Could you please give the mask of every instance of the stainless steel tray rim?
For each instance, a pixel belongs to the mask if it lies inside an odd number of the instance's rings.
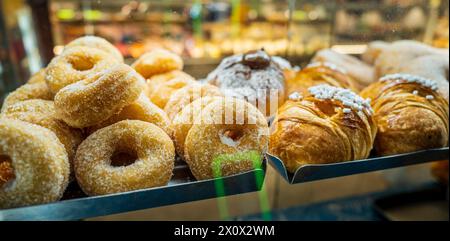
[[[217,197],[217,190],[215,190],[215,182],[221,179],[226,191],[225,196],[235,195],[243,193],[259,191],[264,183],[258,183],[256,176],[261,174],[263,182],[266,172],[267,161],[265,158],[260,167],[240,173],[224,177],[202,180],[196,180],[180,183],[176,183],[164,186],[136,190],[125,192],[103,195],[87,197],[80,197],[43,204],[5,209],[0,209],[0,221],[5,220],[73,220],[139,210],[187,202],[202,200]]]
[[[201,180],[196,180],[192,182],[181,183],[170,185],[154,187],[150,188],[138,189],[130,191],[115,193],[102,195],[92,196],[83,197],[82,200],[90,200],[108,198],[112,197],[125,195],[130,194],[136,194],[142,192],[160,189],[164,189],[168,187],[176,187],[190,185],[194,185],[207,182],[220,180],[221,179],[231,179],[237,176],[246,174],[258,171],[265,171],[261,168],[257,168],[252,170],[244,172],[223,177]],[[75,199],[70,199],[53,202],[50,203],[33,205],[6,209],[0,209],[0,211],[17,209],[33,207],[42,205],[53,204],[59,204],[63,205],[64,203],[77,202],[81,198],[73,198]]]

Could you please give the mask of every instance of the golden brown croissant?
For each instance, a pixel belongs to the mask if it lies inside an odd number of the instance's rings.
[[[309,95],[294,100],[290,99],[280,108],[271,129],[269,148],[270,153],[280,158],[284,163],[289,172],[295,172],[297,168],[305,164],[319,164],[339,162],[366,158],[370,153],[376,133],[376,126],[371,116],[372,111],[368,102],[349,90],[325,85],[320,85],[309,88]]]
[[[437,91],[438,87],[434,81],[417,76],[405,74],[393,74],[384,77],[361,92],[361,96],[371,99],[371,104],[374,111],[374,118],[378,127],[378,133],[375,141],[374,148],[379,155],[386,155],[411,152],[424,149],[442,147],[447,145],[448,141],[449,128],[448,115],[449,114],[448,103]]]
[[[326,62],[316,62],[312,63],[297,73],[294,78],[287,79],[286,87],[287,89],[287,93],[289,94],[297,92],[301,95],[308,95],[308,88],[317,85],[323,84],[327,84],[336,87],[345,88],[349,89],[353,91],[357,91],[357,87],[354,80],[349,76],[347,75],[346,71],[340,68],[333,64]]]

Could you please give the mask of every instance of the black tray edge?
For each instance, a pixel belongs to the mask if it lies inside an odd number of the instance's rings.
[[[302,166],[297,169],[295,173],[289,173],[286,169],[283,162],[277,157],[268,153],[266,156],[271,166],[290,184],[294,184],[325,179],[364,173],[406,166],[441,160],[449,160],[449,147],[439,148],[419,151],[410,153],[379,157],[329,164],[310,164]]]

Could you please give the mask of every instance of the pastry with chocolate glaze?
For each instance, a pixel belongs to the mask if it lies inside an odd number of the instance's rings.
[[[262,112],[267,116],[274,114],[279,106],[283,104],[285,95],[284,84],[285,81],[283,73],[278,63],[271,58],[264,50],[257,50],[245,54],[235,55],[224,59],[217,68],[208,75],[206,81],[210,84],[218,86],[225,96],[230,97],[234,97],[245,100],[255,105]]]

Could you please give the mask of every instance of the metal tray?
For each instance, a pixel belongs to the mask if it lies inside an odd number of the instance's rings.
[[[267,158],[276,171],[290,184],[294,184],[324,179],[363,173],[399,167],[435,161],[442,160],[448,160],[449,156],[449,148],[447,147],[435,149],[425,150],[410,153],[379,157],[372,157],[367,159],[328,164],[310,164],[302,166],[293,173],[289,173],[286,169],[282,161],[277,157],[267,153]]]
[[[266,170],[266,160],[264,159],[260,168],[250,171],[226,177],[200,181],[196,181],[190,172],[188,166],[184,163],[178,162],[175,167],[172,179],[167,186],[133,191],[108,195],[90,197],[86,197],[74,181],[69,187],[68,187],[62,201],[46,204],[0,210],[0,221],[5,220],[76,220],[125,212],[182,203],[218,197],[257,191],[261,190]]]

